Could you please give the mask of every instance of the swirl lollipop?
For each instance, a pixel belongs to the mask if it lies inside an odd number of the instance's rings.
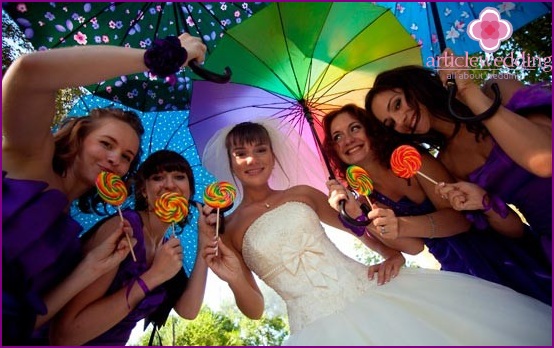
[[[204,192],[203,198],[205,203],[210,207],[223,210],[231,207],[236,197],[236,188],[231,184],[227,182],[219,182],[213,183],[207,186]]]
[[[236,197],[236,188],[232,184],[223,181],[219,182],[213,183],[207,186],[204,192],[203,198],[205,203],[209,206],[217,210],[216,214],[217,218],[216,223],[216,239],[219,234],[220,216],[220,210],[226,210],[231,208]],[[216,254],[217,256],[217,249]]]
[[[352,165],[347,168],[346,174],[346,178],[349,185],[359,194],[363,196],[368,196],[372,193],[373,189],[373,183],[367,172],[362,168],[356,165]]]
[[[390,162],[393,173],[399,177],[408,179],[418,174],[425,178],[434,184],[437,184],[437,182],[428,176],[419,171],[422,164],[421,160],[421,156],[417,150],[413,147],[408,145],[402,145],[395,149],[392,154]]]
[[[96,178],[96,186],[100,197],[106,202],[116,207],[122,221],[123,221],[123,216],[120,208],[127,198],[128,193],[125,184],[119,176],[113,173],[105,171],[101,171]],[[125,233],[126,238],[129,244],[132,257],[136,263],[136,258],[129,235]]]
[[[183,196],[178,193],[174,192],[166,192],[159,197],[155,202],[154,212],[160,219],[163,222],[172,224],[173,231],[173,235],[175,235],[174,224],[177,223],[186,218],[189,212],[188,205],[188,200]]]

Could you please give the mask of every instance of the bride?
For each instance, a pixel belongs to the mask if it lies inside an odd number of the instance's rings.
[[[230,286],[239,309],[249,318],[256,319],[262,315],[264,307],[263,297],[253,277],[252,271],[282,297],[287,306],[291,335],[285,343],[289,345],[551,345],[551,307],[505,287],[463,274],[423,269],[403,269],[399,275],[397,270],[405,262],[401,255],[366,236],[362,237],[362,242],[384,255],[386,262],[369,268],[342,254],[327,237],[320,221],[345,230],[323,193],[307,185],[291,186],[298,182],[285,164],[295,153],[284,151],[290,139],[268,124],[246,122],[229,129],[222,130],[211,139],[204,153],[203,162],[220,180],[234,181],[240,188],[242,199],[237,207],[225,220],[226,233],[202,252],[209,267]],[[270,185],[270,176],[281,171],[290,188],[278,189]],[[379,279],[372,279],[375,271]]]

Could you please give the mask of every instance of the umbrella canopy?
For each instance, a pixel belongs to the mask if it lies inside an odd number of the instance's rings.
[[[363,106],[364,98],[376,75],[381,71],[408,64],[421,64],[421,57],[418,45],[388,9],[368,3],[274,3],[259,12],[240,25],[229,30],[206,61],[206,66],[213,70],[229,65],[234,72],[230,84],[218,85],[205,81],[194,81],[189,126],[200,154],[204,150],[205,144],[217,129],[244,121],[262,117],[279,119],[292,126],[301,134],[312,151],[319,155],[319,142],[323,137],[321,121],[325,114],[347,103],[354,103]]]
[[[78,102],[69,112],[69,116],[80,116],[88,114],[92,108],[101,107],[114,107],[132,111],[138,114],[146,131],[142,138],[142,162],[153,152],[163,149],[170,149],[183,155],[191,165],[195,181],[195,196],[190,198],[198,203],[203,201],[202,195],[206,186],[217,180],[202,166],[197,150],[188,129],[188,111],[142,112],[96,96],[88,95],[80,98]],[[199,213],[196,208],[190,208],[190,223],[181,231],[177,231],[177,235],[181,240],[184,256],[183,260],[185,271],[190,275],[196,259],[197,234],[196,227]],[[104,217],[93,214],[85,214],[81,212],[73,205],[71,210],[72,216],[82,224],[86,231]],[[123,207],[133,207],[134,198],[130,195]],[[110,213],[116,213],[115,209],[110,209]]]
[[[481,11],[486,7],[496,8],[501,13],[501,18],[509,21],[514,31],[543,15],[551,12],[552,6],[551,2],[378,2],[379,5],[389,8],[403,25],[413,36],[422,47],[422,56],[424,61],[429,57],[434,57],[438,55],[447,47],[451,48],[456,55],[464,55],[466,51],[470,54],[480,51],[479,42],[470,38],[467,33],[467,27],[472,20],[478,19]]]
[[[3,4],[3,9],[11,16],[34,46],[38,50],[79,45],[91,45],[106,44],[137,48],[148,48],[156,38],[188,32],[194,36],[201,37],[208,48],[207,55],[214,49],[217,41],[228,28],[240,23],[258,10],[265,7],[267,3],[199,2],[74,2],[12,2]],[[190,102],[190,87],[192,73],[187,69],[177,74],[177,80],[174,86],[165,83],[163,79],[151,78],[145,73],[120,77],[87,87],[95,95],[144,111],[179,110],[188,109]]]

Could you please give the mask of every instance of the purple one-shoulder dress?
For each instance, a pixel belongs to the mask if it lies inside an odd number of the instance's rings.
[[[65,211],[69,202],[64,194],[58,190],[48,189],[48,184],[41,181],[6,178],[7,173],[3,171],[2,200],[2,290],[3,294],[2,319],[3,345],[22,345],[35,344],[37,341],[31,339],[37,314],[47,314],[47,309],[42,299],[44,295],[65,279],[82,259],[81,245],[78,236],[82,229],[81,225],[69,216]]]
[[[125,318],[113,327],[99,336],[84,345],[115,345],[124,346],[127,342],[133,329],[138,321],[145,318],[162,306],[167,305],[166,302],[170,301],[166,282],[151,291]],[[111,294],[127,286],[148,269],[144,239],[143,224],[138,212],[127,210],[123,212],[123,217],[129,221],[133,229],[133,237],[137,239],[134,249],[137,261],[133,261],[130,255],[122,262],[112,283],[108,289],[106,295]],[[168,305],[172,307],[174,303]]]
[[[513,239],[504,236],[490,229],[480,230],[473,228],[468,231],[454,236],[442,238],[423,239],[429,250],[441,265],[441,270],[463,273],[471,275],[509,287],[521,293],[534,297],[548,304],[552,302],[552,287],[551,268],[547,260],[540,256],[540,246],[536,239],[529,236]],[[405,197],[398,201],[394,201],[374,190],[371,194],[373,198],[387,206],[395,212],[396,216],[417,216],[434,212],[435,208],[429,198],[419,205]]]
[[[469,180],[485,189],[488,193],[499,197],[506,203],[515,205],[528,222],[530,227],[527,231],[531,233],[541,241],[544,254],[552,264],[552,179],[539,177],[527,171],[516,163],[495,143],[493,148],[484,165],[474,170],[469,176]],[[521,112],[547,106],[551,108],[552,100],[552,95],[550,90],[543,88],[539,85],[524,88],[517,91],[507,104],[507,108],[515,112]]]

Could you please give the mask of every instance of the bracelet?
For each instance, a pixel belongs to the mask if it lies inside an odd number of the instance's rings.
[[[156,39],[150,48],[148,48],[144,54],[144,63],[148,68],[151,75],[157,76],[162,78],[166,78],[166,81],[175,83],[174,74],[178,72],[183,64],[186,62],[188,55],[186,49],[182,47],[179,39],[175,36],[168,36],[164,39]]]
[[[142,290],[146,297],[150,292],[150,290],[144,281],[139,276],[131,280],[127,287],[126,294],[126,300],[128,308],[129,309],[131,308],[129,302],[129,296],[132,288],[135,282],[137,283]]]
[[[492,209],[495,212],[502,218],[505,219],[509,213],[508,208],[504,202],[500,198],[496,196],[490,196],[486,193],[485,193],[482,200],[483,210],[481,210],[485,213]]]
[[[357,226],[352,224],[344,219],[340,213],[338,216],[343,226],[349,229],[356,235],[359,237],[363,236],[366,228],[366,226]],[[356,221],[365,222],[369,221],[368,217],[363,213],[358,217],[357,216]]]
[[[433,216],[429,214],[426,215],[431,225],[431,229],[430,234],[428,238],[431,239],[433,239],[436,233],[436,225]]]

